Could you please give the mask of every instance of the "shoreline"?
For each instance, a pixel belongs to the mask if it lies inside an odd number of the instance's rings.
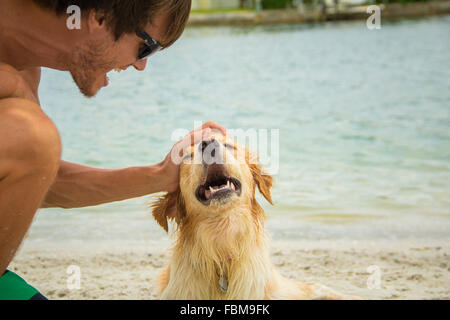
[[[297,9],[265,10],[258,13],[254,11],[230,12],[191,13],[188,24],[188,26],[194,27],[199,26],[225,26],[283,24],[301,24],[331,21],[356,20],[365,20],[372,15],[367,13],[367,6],[357,6],[340,9],[342,10],[338,12],[333,12],[335,8],[330,8],[331,12],[323,13],[317,8],[305,10],[302,14]],[[421,17],[450,14],[450,1],[446,0],[444,1],[436,1],[413,3],[406,3],[380,4],[381,12],[381,19],[389,19]]]

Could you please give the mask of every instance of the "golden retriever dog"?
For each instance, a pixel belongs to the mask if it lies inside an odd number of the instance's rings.
[[[180,185],[177,191],[165,195],[152,204],[154,218],[168,232],[168,220],[174,220],[177,226],[174,232],[176,242],[173,248],[170,263],[163,271],[157,280],[160,297],[164,299],[207,300],[242,299],[353,299],[318,284],[306,284],[289,280],[280,275],[271,263],[268,236],[265,231],[265,214],[255,197],[257,187],[267,201],[273,204],[270,191],[273,181],[272,177],[263,173],[261,166],[254,162],[250,152],[230,138],[215,134],[207,140],[187,148],[180,169]],[[205,155],[211,155],[212,161],[205,161]],[[172,204],[176,205],[176,210],[169,210]]]

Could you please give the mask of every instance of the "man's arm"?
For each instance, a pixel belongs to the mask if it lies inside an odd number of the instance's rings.
[[[215,122],[209,121],[192,131],[176,144],[171,151],[161,163],[152,166],[134,167],[111,170],[94,168],[62,161],[55,181],[41,204],[42,208],[60,207],[65,208],[74,208],[91,206],[138,197],[162,191],[173,192],[178,188],[179,180],[179,166],[172,161],[173,153],[183,149],[187,146],[199,142],[211,134],[212,128],[226,134],[226,129]]]
[[[42,111],[38,105],[26,99],[14,98],[0,99],[0,275],[2,274],[14,256],[24,237],[42,200],[56,177],[59,165],[61,152],[61,144],[59,134],[53,123]]]
[[[41,206],[43,208],[50,208],[54,207],[67,208],[74,208],[91,206],[138,197],[166,190],[167,184],[162,164],[158,164],[153,166],[139,167],[135,167],[111,170],[94,168],[68,162],[61,161],[59,170],[55,181],[46,196]]]

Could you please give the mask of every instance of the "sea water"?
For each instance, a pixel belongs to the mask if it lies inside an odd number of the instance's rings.
[[[450,16],[383,22],[380,30],[368,30],[364,21],[326,23],[309,25],[189,28],[175,45],[150,58],[145,73],[133,70],[111,75],[110,85],[92,99],[84,98],[78,91],[69,74],[44,69],[40,91],[42,107],[55,122],[62,135],[64,160],[101,168],[118,168],[155,164],[164,158],[174,143],[170,137],[176,129],[193,130],[196,122],[212,120],[232,129],[279,130],[278,171],[274,174],[273,207],[259,197],[268,217],[267,227],[273,237],[279,239],[432,239],[449,241],[450,234]],[[58,209],[40,210],[29,234],[29,241],[122,242],[165,238],[164,233],[152,218],[147,205],[149,196],[95,207],[69,210]]]

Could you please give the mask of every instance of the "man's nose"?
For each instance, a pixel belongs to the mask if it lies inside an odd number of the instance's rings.
[[[147,59],[142,59],[144,60],[139,60],[134,63],[133,66],[134,66],[136,70],[140,71],[144,71],[146,67],[147,63]]]

